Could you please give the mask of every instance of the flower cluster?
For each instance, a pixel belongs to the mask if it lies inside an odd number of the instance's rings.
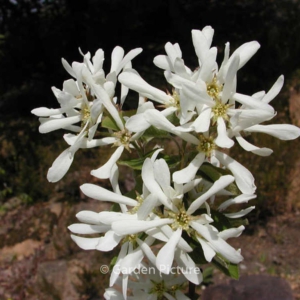
[[[262,132],[284,140],[299,138],[300,128],[287,124],[263,125],[264,121],[269,121],[277,114],[269,103],[280,93],[284,79],[281,75],[268,92],[261,91],[248,96],[237,92],[237,73],[259,49],[260,45],[255,41],[243,44],[230,55],[229,42],[225,44],[224,58],[219,68],[217,61],[217,47],[211,47],[214,30],[209,25],[201,30],[192,30],[192,38],[199,65],[193,70],[185,65],[179,44],[165,44],[166,55],[160,55],[154,58],[154,64],[164,71],[165,78],[171,88],[167,93],[148,84],[132,66],[131,62],[142,50],[134,49],[124,56],[124,50],[118,46],[113,51],[110,71],[106,76],[103,69],[104,55],[102,49],[98,50],[92,60],[90,53],[83,54],[83,63],[74,62],[71,67],[64,59],[63,66],[73,78],[64,82],[62,90],[51,88],[60,105],[59,109],[37,108],[31,112],[40,117],[40,133],[46,133],[60,128],[71,132],[63,136],[69,146],[54,162],[48,173],[48,180],[55,183],[66,174],[78,149],[111,145],[117,148],[105,164],[90,172],[93,176],[110,180],[112,190],[88,183],[81,186],[82,193],[91,198],[114,203],[115,211],[81,211],[76,215],[80,223],[69,226],[74,242],[84,250],[110,251],[120,244],[120,251],[111,272],[110,287],[105,293],[105,299],[190,299],[183,294],[185,281],[198,286],[203,280],[202,272],[194,272],[200,265],[211,263],[222,268],[233,277],[237,276],[237,266],[243,259],[240,249],[236,250],[227,242],[228,238],[238,237],[243,231],[246,223],[244,218],[255,206],[239,206],[256,197],[254,179],[251,172],[228,154],[228,149],[234,146],[236,141],[244,150],[266,157],[272,153],[271,149],[258,147],[249,143],[245,137],[252,132]],[[140,157],[121,162],[136,171],[135,196],[122,194],[118,182],[118,164],[125,149]],[[128,115],[122,110],[129,88],[139,94],[138,107]],[[164,154],[159,142],[160,137],[175,139],[178,146],[178,154],[171,157]],[[134,274],[134,270],[139,270],[146,264],[158,270],[155,276],[144,279]],[[149,148],[151,139],[156,139],[156,148]],[[120,98],[115,95],[118,83],[121,91]],[[175,275],[171,272],[176,266],[182,271]],[[119,284],[121,291],[112,287]]]

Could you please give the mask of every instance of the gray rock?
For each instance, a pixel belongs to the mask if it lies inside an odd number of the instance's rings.
[[[265,275],[251,275],[247,276],[242,276],[239,281],[232,280],[227,284],[220,284],[209,287],[204,291],[202,296],[202,300],[294,300],[293,294],[291,289],[288,283],[282,278]]]

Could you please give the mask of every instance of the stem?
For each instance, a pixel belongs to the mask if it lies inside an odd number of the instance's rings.
[[[192,300],[197,300],[197,295],[195,291],[196,285],[194,283],[190,282],[189,283],[189,288],[188,297]]]

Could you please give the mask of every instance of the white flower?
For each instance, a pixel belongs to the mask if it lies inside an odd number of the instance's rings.
[[[133,234],[142,228],[149,235],[166,242],[164,246],[159,250],[156,260],[156,265],[159,270],[164,273],[169,274],[174,260],[182,266],[190,268],[196,266],[187,253],[191,251],[184,242],[182,238],[182,232],[185,231],[188,235],[196,238],[202,246],[205,253],[205,257],[210,261],[215,254],[219,253],[224,257],[235,264],[242,260],[240,253],[227,244],[219,235],[218,229],[209,224],[214,221],[207,214],[193,215],[199,208],[203,206],[208,199],[226,187],[234,181],[234,177],[229,175],[223,176],[214,183],[208,191],[192,201],[187,209],[182,199],[200,182],[197,180],[186,185],[174,183],[174,189],[171,185],[171,176],[168,166],[165,161],[161,159],[154,161],[146,158],[143,168],[142,177],[145,185],[151,194],[155,196],[161,203],[164,207],[161,216],[149,219],[145,220],[132,220],[127,226],[125,221],[117,221],[112,224],[113,230],[118,234]],[[195,283],[201,279],[194,274],[184,274],[189,280]],[[160,221],[165,219],[167,223],[159,225]],[[244,228],[240,228],[239,231]]]

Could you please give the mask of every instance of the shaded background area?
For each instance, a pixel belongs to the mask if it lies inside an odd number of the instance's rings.
[[[194,68],[197,64],[191,40],[191,29],[200,29],[209,24],[215,29],[214,45],[219,47],[219,59],[221,59],[225,42],[230,41],[232,50],[244,42],[258,40],[262,46],[259,52],[239,75],[239,90],[247,92],[264,89],[282,73],[288,77],[300,63],[300,42],[298,37],[300,28],[299,12],[299,1],[291,0],[274,1],[270,0],[225,1],[219,0],[202,1],[182,0],[154,0],[147,2],[136,0],[97,0],[77,1],[67,0],[63,1],[21,0],[1,0],[0,25],[1,42],[0,47],[0,63],[1,77],[0,81],[1,113],[28,113],[31,109],[41,105],[50,106],[56,105],[55,100],[50,90],[50,86],[62,87],[62,80],[70,77],[61,65],[61,56],[70,61],[82,61],[78,51],[79,46],[85,54],[89,50],[93,55],[98,48],[104,49],[106,56],[106,65],[108,69],[111,50],[118,44],[128,50],[140,46],[145,50],[134,62],[134,66],[147,78],[154,80],[154,74],[161,73],[154,68],[152,61],[155,55],[162,53],[164,44],[168,41],[179,43],[183,51],[185,63]]]
[[[249,94],[262,90],[268,90],[281,74],[285,74],[285,85],[280,95],[272,104],[278,112],[275,122],[300,125],[300,79],[300,0],[154,0],[150,1],[132,0],[89,0],[85,1],[15,0],[0,0],[0,226],[1,253],[14,253],[10,247],[33,249],[26,261],[24,253],[5,256],[0,263],[0,283],[5,283],[8,287],[4,292],[0,288],[0,295],[8,295],[17,299],[34,299],[33,295],[39,295],[37,299],[65,299],[61,291],[70,292],[77,299],[97,299],[107,284],[107,277],[97,277],[99,260],[108,261],[112,258],[82,251],[70,240],[67,226],[76,221],[75,213],[83,209],[106,209],[94,201],[84,198],[78,189],[79,185],[90,181],[106,186],[107,182],[98,182],[89,175],[90,170],[100,165],[110,154],[108,149],[101,150],[97,149],[79,152],[67,176],[58,184],[49,184],[46,179],[46,174],[53,161],[66,147],[62,138],[63,130],[44,135],[38,133],[38,119],[29,112],[34,108],[44,106],[51,108],[58,107],[56,99],[52,93],[51,86],[62,88],[63,81],[70,78],[60,62],[63,56],[69,63],[83,60],[77,49],[93,54],[101,47],[105,53],[104,70],[109,71],[111,50],[117,45],[122,46],[126,52],[137,47],[143,47],[143,52],[133,60],[133,67],[151,84],[162,89],[168,87],[161,71],[153,65],[153,57],[164,52],[165,42],[179,43],[186,64],[192,69],[198,65],[191,38],[191,30],[210,25],[215,29],[213,45],[218,47],[218,61],[222,61],[225,42],[230,42],[232,52],[243,43],[256,39],[261,45],[261,49],[238,73],[238,92]],[[258,189],[258,197],[254,204],[258,207],[251,215],[246,240],[265,226],[270,217],[295,215],[300,208],[298,196],[300,170],[299,141],[285,142],[263,135],[254,135],[248,139],[256,145],[273,148],[274,154],[266,159],[242,152],[238,147],[231,152],[237,160],[248,167],[255,176]],[[300,269],[292,260],[274,264],[272,257],[265,251],[257,258],[249,249],[247,261],[259,261],[275,274],[285,272],[293,277],[295,273],[283,269],[283,265]],[[286,246],[285,235],[274,220],[265,228],[272,228],[263,237],[270,248],[280,245],[282,253]],[[57,277],[65,278],[66,274],[75,276],[75,283],[70,281],[68,287],[56,285]],[[121,178],[124,190],[130,180],[126,170],[121,170]],[[65,272],[57,274],[59,268]],[[285,228],[294,223],[289,221]],[[254,235],[260,241],[261,236]],[[300,295],[300,285],[297,291]]]

